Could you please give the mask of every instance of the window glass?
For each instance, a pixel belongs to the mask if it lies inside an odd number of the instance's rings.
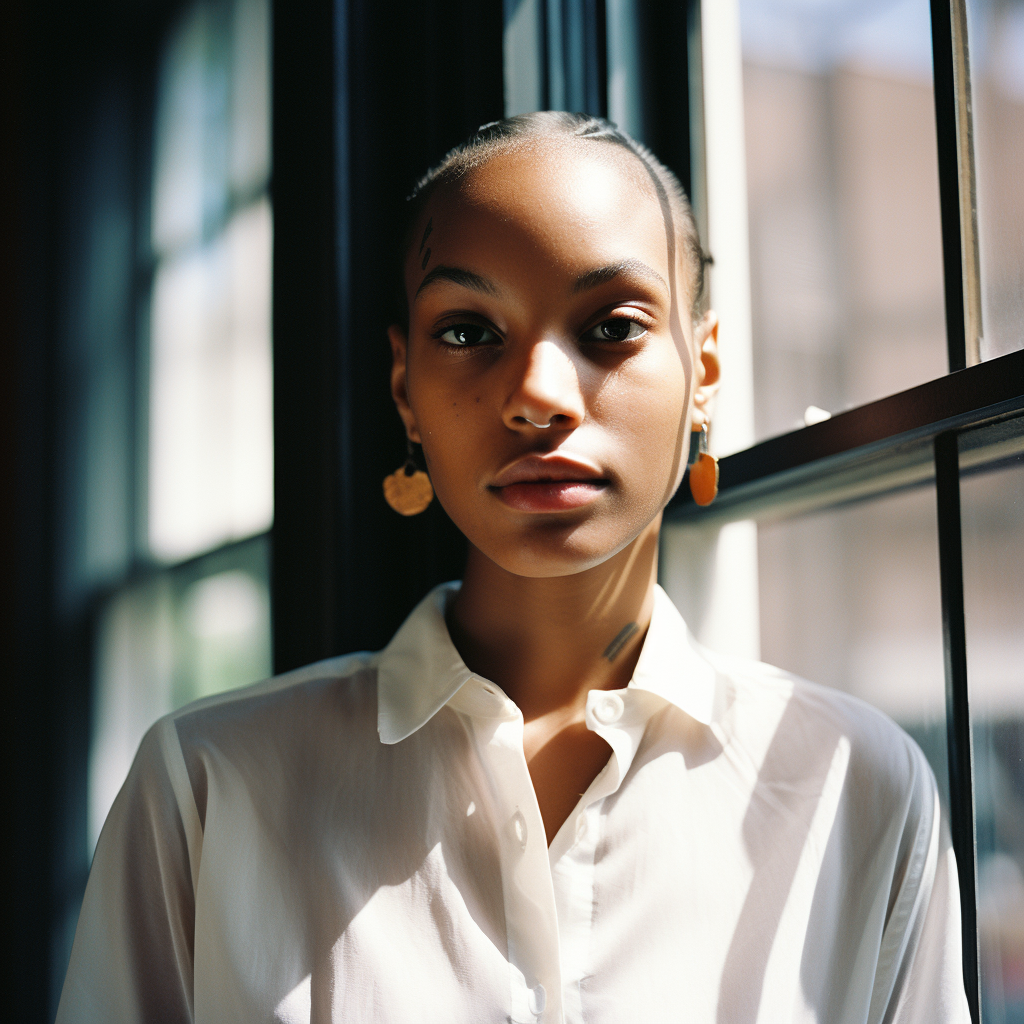
[[[1024,161],[1024,2],[1020,0],[967,0],[968,30],[976,185],[982,314],[980,351],[983,360],[1024,347],[1024,264],[1021,247],[1024,236],[1024,191],[1019,187],[1020,169]]]
[[[259,537],[122,588],[103,611],[98,632],[98,681],[90,759],[89,798],[90,849],[94,846],[105,817],[126,776],[143,735],[157,718],[196,699],[267,677],[272,673],[271,630],[268,585],[268,543]]]
[[[173,561],[267,529],[273,515],[272,375],[270,303],[272,220],[267,190],[269,170],[269,46],[267,0],[238,0],[228,3],[210,1],[192,6],[168,41],[159,79],[156,118],[151,242],[155,259],[150,324],[150,363],[148,537],[150,551],[160,559]]]
[[[266,198],[240,210],[211,242],[159,263],[154,284],[151,335],[150,457],[150,548],[158,557],[172,561],[269,528],[272,513],[272,381],[270,337],[271,216]]]
[[[978,866],[978,914],[983,1014],[986,1024],[1017,1024],[1024,1021],[1024,570],[1024,456],[1017,454],[996,471],[962,477],[961,487],[964,581],[969,690],[973,727]]]
[[[748,211],[755,432],[757,439],[789,431],[823,416],[888,395],[944,374],[947,367],[929,0],[739,0]],[[722,347],[730,345],[727,325],[723,323]],[[715,187],[709,166],[708,191]]]

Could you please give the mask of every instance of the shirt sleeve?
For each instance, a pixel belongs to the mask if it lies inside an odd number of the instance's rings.
[[[962,975],[961,921],[957,869],[947,827],[942,817],[936,783],[923,755],[915,746],[914,751],[918,763],[916,803],[917,813],[908,816],[909,853],[883,939],[870,1019],[885,1024],[971,1024]]]
[[[924,911],[922,924],[898,997],[892,1017],[893,1024],[935,1024],[947,1022],[970,1024],[970,1015],[965,992],[962,969],[961,919],[957,867],[947,831],[936,806],[936,853],[927,883],[930,889]]]
[[[56,1019],[57,1024],[156,1021],[172,1023],[193,1021],[194,886],[201,830],[173,720],[166,718],[155,724],[144,737],[131,770],[109,814],[98,843],[85,894]]]

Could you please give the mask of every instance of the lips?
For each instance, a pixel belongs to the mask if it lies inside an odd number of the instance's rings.
[[[581,507],[596,499],[608,487],[608,481],[597,467],[585,460],[558,455],[539,456],[531,455],[517,460],[503,470],[488,487],[506,505],[521,511],[536,512],[564,511]]]

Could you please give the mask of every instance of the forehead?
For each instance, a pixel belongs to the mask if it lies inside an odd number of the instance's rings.
[[[453,182],[441,183],[428,201],[414,230],[407,262],[407,283],[414,292],[428,264],[476,262],[509,254],[572,273],[617,260],[639,258],[653,265],[668,279],[669,257],[675,246],[672,224],[644,167],[636,156],[611,144],[584,140],[538,139],[497,153]],[[432,255],[424,261],[427,246]]]

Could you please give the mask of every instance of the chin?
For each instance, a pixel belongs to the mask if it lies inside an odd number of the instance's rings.
[[[556,523],[544,529],[539,524],[528,532],[513,538],[470,538],[471,542],[492,561],[508,573],[525,578],[555,578],[575,575],[594,568],[611,558],[636,539],[641,530],[623,535],[620,531],[613,536],[593,522],[580,526],[566,527]]]

